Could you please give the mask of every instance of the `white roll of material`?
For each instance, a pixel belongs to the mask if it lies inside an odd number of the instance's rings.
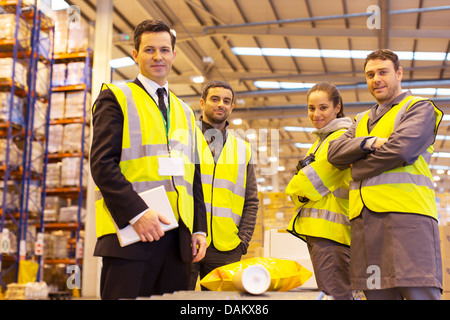
[[[269,288],[271,281],[270,275],[268,271],[264,266],[260,265],[251,265],[244,269],[239,270],[233,277],[233,283],[237,290],[244,291],[249,293],[255,295],[263,294]]]

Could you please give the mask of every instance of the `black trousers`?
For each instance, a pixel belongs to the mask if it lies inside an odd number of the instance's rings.
[[[154,248],[152,255],[145,260],[131,260],[113,257],[103,257],[100,292],[102,300],[133,299],[140,297],[146,297],[183,290],[187,290],[189,286],[190,264],[182,261],[180,256],[178,232],[167,232],[160,240],[151,243]]]

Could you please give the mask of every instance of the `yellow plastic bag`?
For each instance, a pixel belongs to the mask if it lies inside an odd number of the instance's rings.
[[[271,278],[271,282],[268,291],[288,291],[302,285],[312,276],[312,272],[308,270],[295,261],[283,259],[262,257],[255,258],[251,258],[240,261],[216,268],[203,278],[199,283],[209,290],[216,291],[238,291],[233,284],[233,276],[240,270],[252,265],[260,264],[268,270]]]
[[[25,284],[29,282],[35,282],[36,280],[37,273],[39,266],[39,264],[35,262],[27,260],[23,260],[25,261],[19,261],[19,265],[18,284]]]

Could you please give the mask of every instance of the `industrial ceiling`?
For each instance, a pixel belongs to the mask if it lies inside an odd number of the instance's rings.
[[[236,107],[231,115],[230,128],[253,144],[260,190],[283,191],[294,173],[296,162],[306,154],[308,146],[316,139],[310,132],[312,127],[307,116],[306,103],[306,92],[311,85],[319,81],[328,81],[339,87],[343,98],[346,115],[350,117],[373,106],[374,100],[368,91],[363,70],[363,61],[368,52],[381,48],[388,48],[399,53],[404,71],[402,89],[411,89],[414,93],[431,98],[444,113],[448,113],[450,102],[450,0],[225,0],[115,0],[113,24],[114,36],[113,59],[131,56],[133,45],[129,37],[138,23],[149,18],[164,20],[177,32],[177,55],[169,81],[170,89],[192,107],[200,115],[199,99],[203,84],[210,80],[224,80],[230,83],[236,91]],[[450,167],[450,119],[445,118],[440,125],[434,156],[431,161],[437,192],[447,192],[450,187],[450,177],[446,174]],[[97,0],[72,0],[65,2],[79,7],[83,18],[95,25]],[[132,80],[138,73],[137,65],[113,69],[113,81]],[[199,75],[205,79],[203,83],[194,83]],[[243,124],[233,124],[234,119],[241,119]],[[295,127],[297,131],[290,131],[288,127]]]

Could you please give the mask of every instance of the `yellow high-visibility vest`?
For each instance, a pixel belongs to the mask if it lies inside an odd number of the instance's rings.
[[[309,150],[307,154],[315,153],[315,161],[301,170],[292,178],[287,187],[285,193],[290,196],[298,212],[291,220],[288,226],[287,231],[305,240],[305,236],[313,236],[332,240],[345,245],[350,245],[350,224],[348,215],[349,197],[349,188],[348,184],[350,173],[349,169],[341,171],[329,163],[327,159],[327,154],[330,141],[339,138],[347,129],[341,129],[331,133],[318,148],[319,140],[317,140]],[[308,198],[308,203],[301,203],[298,198],[299,196]]]
[[[103,84],[102,90],[110,89],[114,94],[121,107],[124,116],[123,137],[121,159],[119,164],[122,173],[127,180],[131,182],[134,190],[139,193],[158,186],[164,185],[171,206],[177,218],[182,220],[192,233],[193,225],[193,183],[195,168],[195,120],[192,110],[172,93],[169,94],[169,102],[168,123],[166,124],[158,107],[152,98],[140,87],[132,82],[124,85]],[[115,233],[113,219],[98,188],[96,188],[96,231],[97,237]],[[185,176],[163,176],[158,173],[158,159],[163,157],[178,157],[184,160]]]
[[[403,166],[390,170],[384,172],[377,176],[361,181],[350,181],[350,219],[357,217],[365,205],[372,212],[391,212],[414,213],[429,216],[437,219],[437,212],[434,188],[432,176],[428,166],[432,154],[434,150],[434,146],[432,143],[418,158],[412,165]],[[358,115],[355,137],[369,136],[374,136],[382,138],[388,138],[394,131],[400,120],[410,107],[419,101],[428,100],[420,97],[408,96],[399,103],[391,108],[378,122],[369,134],[367,127],[368,121],[368,111]],[[433,105],[436,118],[435,127],[435,136],[443,114],[430,100]]]
[[[239,226],[243,211],[247,178],[247,167],[251,159],[251,146],[245,141],[238,138],[231,134],[227,134],[227,138],[216,164],[207,142],[199,128],[197,133],[198,141],[197,145],[200,162],[204,198],[207,214],[208,229],[207,238],[208,247],[211,241],[215,248],[221,251],[228,251],[237,247],[241,241],[238,236]]]

